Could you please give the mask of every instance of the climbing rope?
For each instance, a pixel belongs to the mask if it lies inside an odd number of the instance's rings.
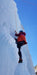
[[[17,32],[17,24],[16,13],[16,9],[15,12],[15,18],[16,30]]]
[[[28,1],[22,0],[25,4],[26,3],[36,6],[37,6],[37,4],[33,3]]]

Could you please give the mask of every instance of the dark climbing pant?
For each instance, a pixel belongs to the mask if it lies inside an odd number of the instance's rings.
[[[21,47],[22,46],[24,45],[22,44],[26,43],[24,41],[18,42],[17,43],[17,39],[15,39],[16,41],[17,46],[18,50],[19,59],[22,59]]]

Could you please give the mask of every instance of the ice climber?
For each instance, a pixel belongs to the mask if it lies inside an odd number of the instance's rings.
[[[17,45],[19,58],[18,64],[19,63],[23,61],[22,58],[21,47],[26,44],[27,44],[25,36],[26,36],[26,33],[21,30],[18,34],[15,30],[15,36],[17,36],[17,40],[15,37],[15,40]]]

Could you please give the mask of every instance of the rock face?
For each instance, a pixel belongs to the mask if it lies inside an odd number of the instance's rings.
[[[36,75],[37,75],[37,65],[33,68],[35,68],[35,71]]]

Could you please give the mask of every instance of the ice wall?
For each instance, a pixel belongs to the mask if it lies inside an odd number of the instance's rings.
[[[15,29],[17,32],[21,29],[22,29],[19,17],[17,11],[17,7],[15,2],[13,1],[15,0],[1,0],[0,3],[0,75],[35,75],[35,74],[32,62],[31,57],[29,52],[28,47],[27,45],[22,47],[21,49],[23,58],[23,63],[19,64],[18,63],[18,53],[17,55],[18,51],[17,46],[16,46],[14,38],[10,35],[10,31],[11,32],[14,34]]]

